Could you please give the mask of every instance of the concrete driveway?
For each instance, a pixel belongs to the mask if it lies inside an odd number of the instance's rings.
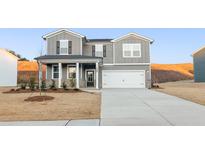
[[[116,126],[159,126],[180,125],[182,126],[187,125],[193,126],[194,125],[205,125],[205,106],[199,105],[195,103],[188,101],[172,96],[162,93],[146,89],[103,89],[102,92],[101,120],[100,125],[107,126],[111,125]]]

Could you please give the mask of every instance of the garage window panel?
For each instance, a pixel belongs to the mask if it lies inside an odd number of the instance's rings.
[[[140,57],[141,57],[141,44],[137,43],[138,44],[131,44],[125,43],[127,44],[123,44],[123,57],[125,58]]]

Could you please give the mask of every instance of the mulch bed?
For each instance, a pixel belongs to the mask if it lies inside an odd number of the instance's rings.
[[[85,92],[79,89],[45,89],[47,90],[42,90],[42,92],[53,93],[72,93],[81,92]],[[32,93],[30,92],[35,93],[40,92],[40,90],[38,89],[33,90],[27,89],[23,89],[17,88],[19,89],[12,89],[8,91],[2,92],[6,94],[11,94],[26,93]]]
[[[34,97],[30,97],[24,100],[24,101],[35,102],[40,102],[49,100],[53,100],[55,98],[51,96],[32,96]]]

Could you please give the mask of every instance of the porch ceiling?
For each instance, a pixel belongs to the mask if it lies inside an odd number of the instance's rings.
[[[46,56],[42,56],[35,58],[35,59],[43,63],[95,63],[99,62],[98,63],[102,62],[102,58],[100,57],[85,56],[77,55],[44,55]]]

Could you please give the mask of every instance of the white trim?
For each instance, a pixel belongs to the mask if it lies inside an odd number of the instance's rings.
[[[59,77],[59,76],[58,74],[58,78],[54,78],[53,74],[54,72],[53,73],[54,68],[53,67],[55,66],[59,67],[58,66],[57,64],[52,64],[52,75],[52,79],[58,79]],[[58,71],[58,73],[59,73],[59,72]]]
[[[69,40],[59,40],[60,42],[60,50],[59,48],[60,52],[59,50],[59,55],[69,55],[69,45],[68,44]],[[61,42],[66,42],[67,46],[67,54],[62,54],[61,51]]]
[[[71,79],[69,77],[68,67],[71,67],[69,66],[74,67],[76,68],[76,65],[70,64],[72,65],[68,64],[67,65],[67,79]]]
[[[141,52],[142,48],[141,50],[141,44],[139,43],[123,43],[122,46],[123,58],[141,58]],[[140,51],[139,56],[134,56],[133,53],[134,49],[133,51],[133,46],[132,46],[132,50],[130,50],[131,54],[131,56],[125,56],[124,51],[124,45],[138,45],[140,46],[140,50],[139,53]]]
[[[115,63],[115,44],[113,42],[113,63]]]
[[[96,83],[96,89],[99,89],[99,80],[98,82],[99,78],[99,63],[96,63],[96,81],[95,79]]]
[[[79,63],[76,63],[76,88],[79,88]]]
[[[61,88],[61,84],[62,76],[62,63],[58,63],[59,74],[58,83],[58,88]]]
[[[108,66],[121,65],[119,66],[128,65],[150,65],[152,63],[114,63],[112,64],[103,64],[103,66]]]
[[[86,37],[80,34],[67,29],[60,29],[55,31],[42,36],[43,38],[44,39],[52,37],[59,34],[63,32],[65,32],[77,37],[81,37],[79,38]]]
[[[48,51],[48,43],[46,39],[45,41],[45,52],[47,55]]]
[[[111,42],[116,42],[126,38],[130,36],[134,36],[134,37],[142,39],[148,41],[152,43],[154,40],[144,36],[140,35],[136,33],[129,33],[127,34],[112,40]]]
[[[83,53],[82,49],[83,51],[82,47],[83,49],[82,44],[83,38],[81,38],[80,45],[80,49],[81,55],[83,55],[82,51]]]

